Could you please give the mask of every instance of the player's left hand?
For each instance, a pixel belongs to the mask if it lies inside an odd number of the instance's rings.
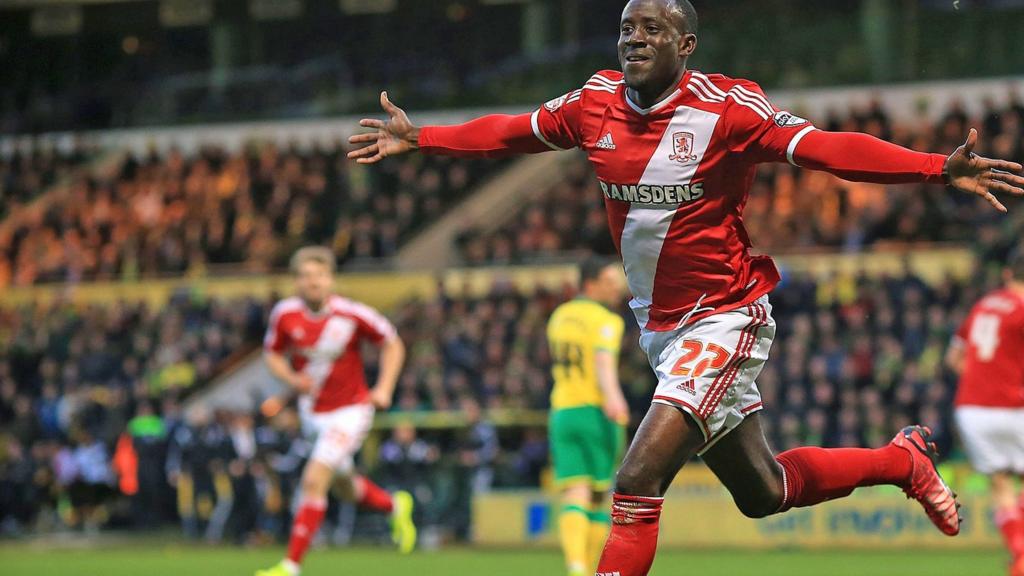
[[[370,391],[370,399],[375,408],[382,410],[386,410],[390,408],[392,404],[392,394],[391,394],[379,387],[376,387]]]
[[[376,163],[386,157],[404,153],[418,148],[419,127],[413,125],[405,111],[393,104],[389,99],[386,92],[380,94],[380,103],[383,110],[388,116],[388,120],[384,120],[368,118],[360,120],[359,125],[376,131],[352,135],[349,139],[349,144],[362,145],[346,154],[348,158],[366,164]]]
[[[1019,175],[1024,169],[1020,164],[1003,160],[985,158],[972,153],[978,138],[978,132],[972,128],[964,145],[960,146],[946,159],[945,170],[949,185],[961,191],[978,195],[984,198],[997,209],[1004,213],[1008,210],[996,197],[994,193],[1006,193],[1016,195],[1024,195],[1024,178]]]

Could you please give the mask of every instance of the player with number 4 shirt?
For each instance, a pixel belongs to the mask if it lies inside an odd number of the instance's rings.
[[[1009,260],[1003,272],[1005,285],[983,297],[973,308],[953,338],[946,357],[947,364],[960,375],[955,404],[956,423],[967,455],[973,467],[990,478],[994,508],[994,519],[1012,556],[1011,576],[1024,576],[1024,493],[1018,493],[1014,486],[1016,477],[1024,477],[1024,364],[1021,359],[1024,349],[1024,251],[1017,251]]]
[[[642,331],[640,342],[658,379],[653,401],[630,446],[613,484],[612,528],[596,572],[632,576],[647,574],[654,559],[663,494],[682,465],[699,453],[747,516],[760,517],[849,495],[857,486],[895,484],[919,502],[941,532],[957,535],[960,522],[955,496],[935,470],[936,450],[927,427],[913,426],[900,431],[889,445],[876,449],[797,448],[775,456],[765,439],[759,415],[762,406],[755,382],[776,334],[768,296],[780,277],[770,258],[752,255],[742,215],[757,163],[782,162],[835,174],[848,180],[884,183],[939,183],[983,198],[1005,212],[995,193],[1024,194],[1020,164],[976,156],[977,131],[971,130],[964,145],[948,156],[917,152],[862,134],[819,130],[806,120],[774,106],[755,82],[687,69],[687,60],[697,47],[698,15],[688,0],[630,0],[619,21],[618,55],[621,71],[599,70],[579,87],[523,115],[488,115],[457,126],[417,126],[382,93],[380,101],[388,119],[364,119],[359,123],[373,131],[352,136],[350,142],[361,146],[348,154],[363,164],[410,151],[468,157],[496,157],[579,147],[588,156],[603,194],[610,229],[622,260],[632,298],[630,305]]]

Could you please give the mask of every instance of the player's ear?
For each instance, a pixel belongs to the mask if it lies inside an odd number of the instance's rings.
[[[679,45],[679,55],[685,58],[690,56],[695,52],[697,44],[697,38],[695,34],[687,33],[681,37]]]

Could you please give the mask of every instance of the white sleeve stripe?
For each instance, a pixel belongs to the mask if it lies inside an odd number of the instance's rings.
[[[756,100],[769,110],[772,115],[776,111],[769,101],[765,97],[742,86],[737,85],[732,88],[751,98]]]
[[[734,92],[730,92],[728,96],[733,98],[737,103],[741,105],[749,108],[752,110],[763,119],[766,120],[768,119],[768,115],[759,107],[749,102],[742,100],[741,96]]]
[[[694,82],[695,83],[689,83],[687,86],[697,97],[706,102],[724,102],[726,98],[716,96],[709,93],[707,88],[698,83]]]
[[[729,94],[738,100],[742,100],[751,106],[758,109],[766,119],[774,114],[774,112],[770,107],[766,107],[758,101],[746,95],[739,91],[730,91]]]
[[[699,99],[704,102],[711,103],[719,103],[722,101],[712,99],[702,94],[692,85],[687,85],[687,88]]]
[[[583,86],[583,90],[604,91],[612,94],[616,93],[616,89],[615,89],[601,85],[596,85],[588,84]]]
[[[705,88],[707,88],[711,94],[720,96],[724,99],[726,96],[726,92],[717,87],[710,79],[710,78],[703,74],[698,72],[693,72],[692,79],[696,80],[703,84]]]
[[[551,143],[541,134],[538,121],[539,109],[536,109],[531,116],[531,126],[534,133],[537,138],[546,145],[553,150],[560,151],[566,150]]]
[[[595,82],[603,83],[611,87],[614,87],[618,85],[623,83],[623,80],[611,80],[602,76],[595,74],[587,82]]]
[[[695,76],[691,78],[691,83],[703,90],[709,97],[718,98],[724,101],[726,97],[726,93],[721,91],[706,79]]]
[[[800,166],[795,162],[794,155],[797,145],[803,137],[810,132],[816,129],[814,126],[807,126],[797,133],[791,140],[787,148],[786,155],[789,163],[795,166]]]

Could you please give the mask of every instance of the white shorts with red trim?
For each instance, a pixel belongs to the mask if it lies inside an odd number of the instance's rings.
[[[764,365],[774,338],[776,325],[771,316],[771,306],[766,295],[748,305],[704,318],[673,331],[661,332],[642,330],[640,342],[658,378],[658,384],[652,402],[673,406],[691,415],[702,432],[705,442],[698,453],[703,453],[723,436],[740,424],[747,415],[762,408],[761,398],[755,382]]]
[[[960,406],[955,409],[955,419],[965,452],[972,466],[980,473],[988,475],[999,472],[1024,474],[1024,409],[975,406]]]
[[[375,410],[371,404],[358,404],[346,406],[327,412],[313,412],[309,406],[300,401],[299,405],[304,431],[315,442],[310,458],[328,466],[342,474],[349,474],[353,468],[355,455],[360,449],[372,425]]]

